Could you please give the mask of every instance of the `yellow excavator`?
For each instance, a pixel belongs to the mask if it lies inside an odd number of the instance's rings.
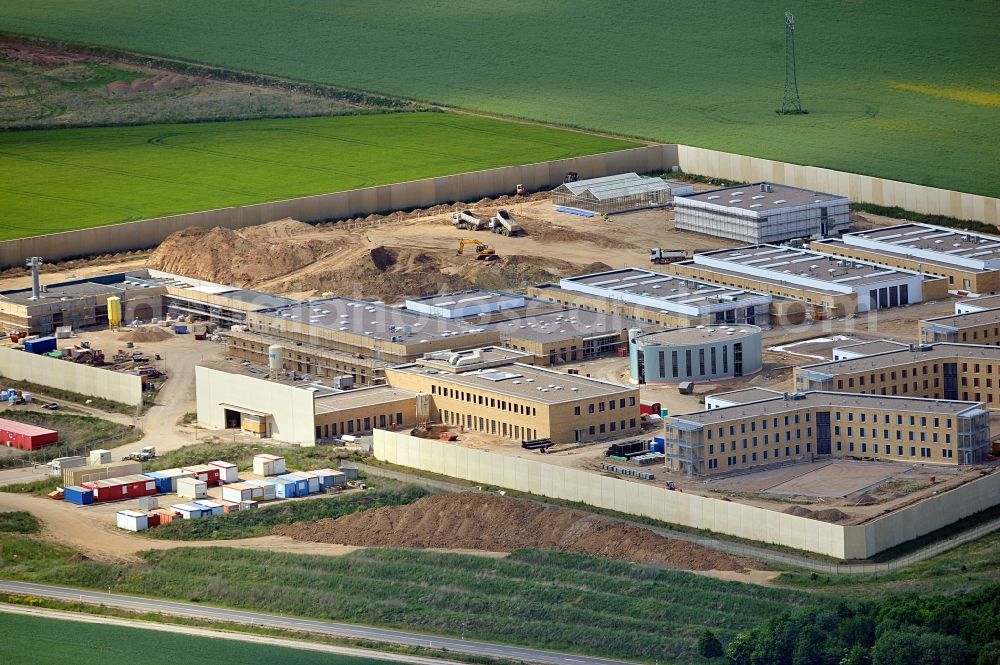
[[[462,255],[467,246],[471,246],[475,253],[475,259],[478,260],[492,261],[498,259],[499,257],[494,250],[484,243],[478,240],[472,239],[463,239],[459,241],[459,247],[456,255]]]

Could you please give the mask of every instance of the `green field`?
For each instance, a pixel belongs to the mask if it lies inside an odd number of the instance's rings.
[[[222,665],[244,665],[248,663],[272,663],[286,665],[374,665],[383,661],[291,649],[216,638],[200,637],[142,629],[0,613],[0,631],[5,636],[0,642],[0,662],[24,665],[62,665],[75,662],[104,663],[127,663],[131,665],[202,665],[207,662]]]
[[[625,659],[681,663],[702,663],[693,653],[695,640],[708,625],[723,642],[771,617],[818,601],[803,592],[724,582],[686,573],[574,555],[532,551],[517,552],[505,559],[415,551],[362,550],[343,557],[309,556],[210,547],[186,548],[145,553],[143,564],[120,565],[78,560],[68,548],[0,533],[4,564],[0,577],[163,597],[293,615],[377,625]]]
[[[516,164],[522,164],[633,147],[630,143],[580,133],[503,122],[472,116],[427,112],[196,124],[25,131],[0,134],[0,208],[3,212],[0,240],[116,223],[165,215],[303,196]]]
[[[995,148],[1000,137],[1000,58],[995,57],[1000,4],[989,0],[908,2],[828,2],[823,0],[695,3],[610,2],[606,0],[567,2],[448,0],[401,3],[392,0],[204,2],[189,0],[155,4],[108,0],[99,6],[67,0],[0,1],[0,22],[6,30],[129,49],[296,78],[337,84],[458,106],[863,173],[995,196],[1000,194],[1000,173]],[[808,116],[778,117],[784,82],[784,16],[786,8],[796,14],[799,87]]]

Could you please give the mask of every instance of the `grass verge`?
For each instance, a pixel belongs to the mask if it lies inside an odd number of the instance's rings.
[[[5,389],[15,389],[31,393],[37,397],[42,396],[54,399],[70,402],[104,411],[119,413],[132,416],[141,414],[145,407],[137,414],[137,407],[100,398],[88,396],[73,392],[25,381],[17,381],[0,375]]]

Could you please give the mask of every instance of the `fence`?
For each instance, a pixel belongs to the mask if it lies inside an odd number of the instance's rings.
[[[132,406],[139,406],[143,403],[142,381],[140,376],[112,371],[30,353],[10,348],[0,348],[0,375],[15,381],[25,381],[87,396],[100,398]]]

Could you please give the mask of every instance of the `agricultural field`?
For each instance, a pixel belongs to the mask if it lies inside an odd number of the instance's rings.
[[[826,167],[995,196],[1000,192],[995,146],[1000,135],[1000,63],[994,49],[1000,4],[983,0],[955,4],[941,1],[840,3],[811,0],[795,3],[799,90],[808,115],[778,117],[785,75],[784,2],[672,3],[668,6],[591,0],[568,3],[539,3],[527,0],[499,3],[476,0],[399,3],[388,0],[210,3],[187,0],[150,6],[123,0],[107,0],[99,11],[71,0],[0,3],[0,18],[5,30],[163,55],[303,80],[318,81],[504,115],[515,116]]]
[[[632,143],[580,133],[450,113],[416,112],[387,114],[187,124],[19,131],[0,134],[0,208],[4,213],[0,240],[85,228],[173,214],[297,197],[510,165],[523,164],[635,147]]]
[[[131,665],[159,665],[166,662],[176,665],[200,665],[207,663],[234,664],[255,662],[297,665],[375,665],[385,661],[298,650],[238,641],[74,621],[0,613],[0,629],[5,637],[0,642],[0,662],[33,665],[78,662],[84,654],[89,662],[124,663]]]
[[[678,663],[703,663],[694,653],[694,642],[708,625],[724,643],[763,620],[818,601],[802,592],[720,581],[684,573],[575,555],[523,550],[503,559],[456,554],[380,549],[362,550],[340,557],[298,555],[209,547],[185,548],[145,553],[141,564],[119,565],[79,559],[70,549],[13,535],[0,534],[5,563],[0,573],[5,578],[70,585],[243,608],[401,628],[626,659]]]

